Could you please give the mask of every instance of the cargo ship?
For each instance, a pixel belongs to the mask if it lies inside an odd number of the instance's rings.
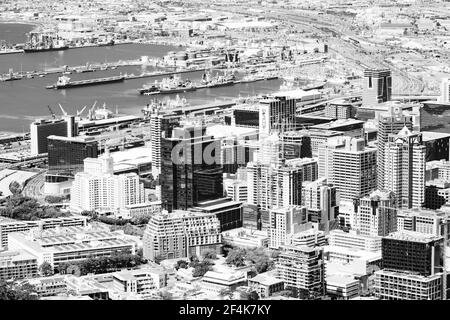
[[[59,39],[53,35],[43,34],[37,32],[33,32],[28,35],[29,41],[25,45],[23,49],[24,53],[32,53],[52,51],[58,51],[65,50],[69,49],[69,47],[64,40]]]
[[[123,82],[125,79],[125,77],[121,75],[120,76],[116,76],[104,78],[89,79],[83,80],[74,81],[70,81],[70,77],[64,76],[59,77],[57,82],[56,83],[52,85],[46,86],[47,89],[63,89],[76,87],[83,86],[97,85],[118,82]]]
[[[213,88],[225,86],[234,85],[236,80],[234,74],[216,75],[215,77],[211,77],[211,73],[204,73],[202,77],[201,84],[197,87],[198,89],[207,88]]]
[[[65,45],[63,46],[38,46],[30,47],[32,46],[24,47],[23,52],[26,53],[33,53],[51,51],[58,51],[65,50],[69,49],[69,46]]]
[[[143,86],[143,87],[137,90],[141,94],[147,95],[166,94],[181,93],[193,91],[197,89],[189,79],[182,81],[178,75],[162,79],[161,82],[156,82],[152,85]]]

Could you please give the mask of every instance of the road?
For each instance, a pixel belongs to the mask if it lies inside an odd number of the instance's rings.
[[[22,192],[23,195],[29,197],[37,199],[38,201],[43,203],[45,197],[43,187],[44,187],[45,177],[45,171],[43,171],[28,181],[25,186]]]

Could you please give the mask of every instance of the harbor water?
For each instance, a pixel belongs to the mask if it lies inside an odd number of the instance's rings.
[[[49,74],[44,77],[38,77],[13,81],[0,82],[0,131],[17,132],[29,132],[29,123],[38,118],[50,117],[48,106],[58,115],[62,114],[57,104],[61,104],[68,113],[75,113],[86,105],[90,108],[96,101],[98,106],[105,104],[107,108],[115,112],[117,108],[119,113],[141,115],[141,109],[153,99],[160,99],[175,98],[176,94],[153,96],[140,95],[137,90],[144,85],[162,79],[161,76],[149,78],[129,79],[123,82],[58,90],[44,88],[48,85],[55,83],[61,74]],[[125,44],[105,47],[92,47],[72,49],[60,51],[33,53],[24,53],[0,55],[0,73],[6,73],[11,68],[20,72],[49,69],[59,67],[64,65],[73,66],[85,65],[89,63],[116,62],[120,60],[127,60],[138,59],[142,56],[162,57],[170,51],[178,51],[183,49],[178,47],[148,44]],[[197,105],[233,99],[239,96],[246,97],[278,90],[282,80],[269,80],[252,83],[241,84],[217,88],[203,89],[192,92],[180,94],[180,97],[185,97],[190,105]],[[74,80],[114,76],[125,73],[138,75],[144,72],[150,72],[156,69],[151,66],[128,66],[110,70],[85,73],[74,73],[68,76]],[[188,78],[193,81],[200,81],[203,72],[181,74],[182,79]]]

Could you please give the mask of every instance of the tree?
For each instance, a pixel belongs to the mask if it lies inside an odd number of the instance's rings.
[[[230,265],[233,265],[237,267],[240,267],[245,265],[245,256],[246,252],[245,249],[234,249],[230,250],[226,259],[226,263]]]
[[[255,269],[257,273],[262,273],[270,270],[273,269],[274,265],[273,261],[268,255],[265,251],[264,248],[254,248],[256,249],[248,250],[246,258],[255,265]]]
[[[38,300],[39,298],[35,287],[32,285],[26,282],[10,281],[6,281],[0,280],[0,300]]]
[[[50,276],[54,274],[54,270],[50,263],[46,262],[43,262],[39,267],[39,271],[42,276],[46,277]]]
[[[217,255],[215,251],[213,250],[208,250],[203,253],[203,258],[206,259],[215,259],[213,260],[217,259]]]
[[[160,297],[164,300],[172,300],[173,297],[171,293],[165,290],[159,292]]]
[[[178,270],[181,268],[183,269],[187,269],[188,267],[188,262],[184,260],[178,260],[175,266],[175,269]]]
[[[46,196],[45,199],[46,202],[54,204],[55,203],[60,203],[64,201],[65,199],[65,197],[59,196],[54,196],[48,195],[50,196]]]
[[[21,184],[14,180],[9,184],[9,188],[10,192],[14,195],[17,195],[21,193],[22,189],[22,188]]]
[[[207,272],[211,270],[211,266],[213,263],[209,260],[206,259],[201,262],[197,263],[194,267],[193,276],[196,277],[200,277],[204,276]]]
[[[251,301],[259,300],[259,296],[257,292],[254,290],[249,292],[243,291],[241,292],[240,296],[242,300],[253,300]]]

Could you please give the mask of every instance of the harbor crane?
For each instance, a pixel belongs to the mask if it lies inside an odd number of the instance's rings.
[[[56,115],[55,114],[51,108],[49,104],[48,107],[48,108],[53,119],[56,119]]]
[[[61,104],[58,104],[64,116],[67,116],[68,115],[66,111],[64,109]]]

